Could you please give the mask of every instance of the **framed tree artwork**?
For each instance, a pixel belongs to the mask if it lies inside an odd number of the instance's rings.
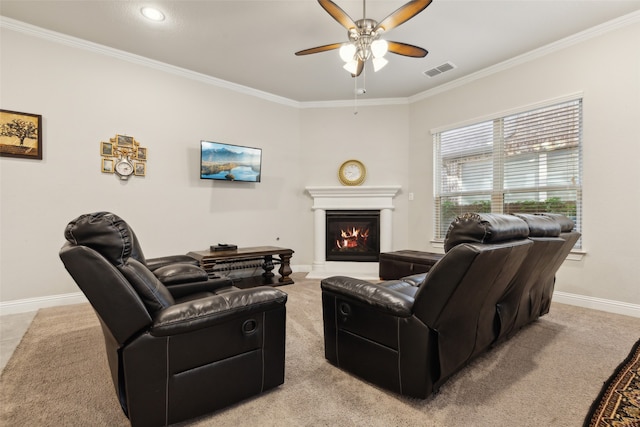
[[[43,158],[42,135],[42,116],[34,114],[5,110],[0,110],[0,156],[33,159],[41,160]]]

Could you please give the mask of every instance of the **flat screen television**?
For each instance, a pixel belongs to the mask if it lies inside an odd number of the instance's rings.
[[[261,182],[261,164],[262,150],[259,148],[255,148],[201,140],[200,173],[200,178],[216,180],[244,182]]]

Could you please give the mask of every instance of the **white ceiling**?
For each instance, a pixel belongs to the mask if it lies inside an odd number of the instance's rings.
[[[314,0],[238,0],[180,1],[150,0],[146,1],[64,0],[0,0],[0,14],[5,17],[159,61],[298,102],[353,100],[355,87],[367,89],[360,99],[403,98],[413,96],[612,20],[640,10],[640,0],[435,0],[417,16],[385,34],[386,39],[416,45],[429,51],[428,56],[419,59],[387,54],[389,64],[376,74],[368,63],[363,74],[356,81],[344,70],[337,50],[298,57],[293,52],[321,45],[347,41],[347,32]],[[366,4],[367,17],[380,21],[409,0],[369,0]],[[142,6],[157,6],[168,18],[162,23],[148,22],[139,13]],[[362,18],[362,1],[334,0],[354,20]],[[433,78],[428,78],[423,72],[448,61],[458,68]]]

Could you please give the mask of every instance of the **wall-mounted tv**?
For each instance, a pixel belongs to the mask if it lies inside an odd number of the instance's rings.
[[[208,179],[229,181],[250,182],[261,182],[261,164],[262,150],[259,148],[254,148],[223,143],[206,141],[201,140],[201,164],[200,175],[201,179]]]

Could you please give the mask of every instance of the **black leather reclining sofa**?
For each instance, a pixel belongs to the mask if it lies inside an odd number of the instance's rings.
[[[426,273],[377,283],[341,276],[330,277],[321,281],[325,348],[325,357],[334,365],[382,387],[407,396],[424,398],[434,392],[450,377],[493,345],[511,336],[524,326],[549,310],[556,272],[579,236],[573,229],[573,223],[565,217],[544,215],[464,214],[451,223],[445,241],[445,256]]]

